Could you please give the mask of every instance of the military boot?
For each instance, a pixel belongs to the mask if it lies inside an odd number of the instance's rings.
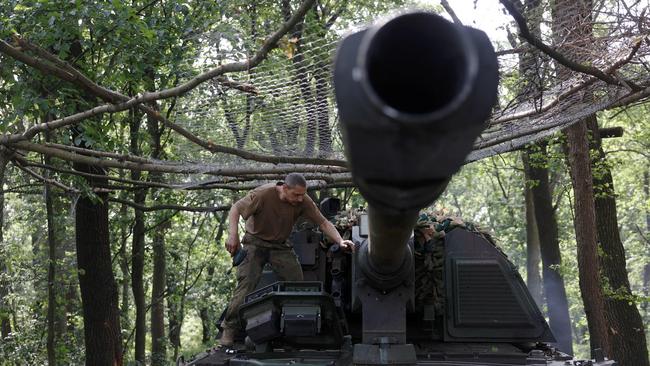
[[[229,347],[233,345],[234,344],[235,330],[236,329],[227,328],[223,328],[223,330],[219,343],[222,346]]]

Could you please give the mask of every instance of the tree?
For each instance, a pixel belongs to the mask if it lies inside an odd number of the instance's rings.
[[[119,320],[118,291],[116,282],[113,274],[109,233],[108,210],[109,206],[107,193],[99,191],[80,196],[77,200],[75,207],[76,250],[84,320],[84,330],[86,350],[86,365],[121,365],[123,360],[121,329]],[[103,169],[92,166],[77,163],[74,168],[79,171],[101,176],[106,174]],[[87,182],[91,188],[100,186],[107,182],[101,178],[88,178]]]
[[[526,256],[527,262],[527,268],[526,273],[527,277],[526,282],[527,286],[537,305],[541,307],[543,303],[542,288],[542,279],[540,271],[541,258],[539,234],[535,217],[535,213],[533,197],[531,187],[529,187],[530,177],[527,177],[524,190],[526,208],[527,252]]]
[[[643,293],[646,298],[650,298],[650,261],[646,261],[646,263],[643,267]],[[650,202],[650,172],[646,169],[643,173],[643,193],[645,197],[646,201]],[[645,220],[646,232],[650,232],[650,209],[646,209],[645,214]],[[642,306],[645,312],[646,321],[648,321],[650,313],[648,311],[648,300]],[[646,239],[646,243],[645,244],[646,248],[650,248],[650,240]]]
[[[152,365],[162,365],[166,364],[166,343],[164,321],[164,297],[166,285],[165,281],[166,275],[166,265],[165,234],[171,225],[169,220],[165,220],[163,224],[157,225],[153,230],[153,270],[151,304],[151,326],[152,348]],[[161,140],[164,128],[159,122],[152,118],[148,117],[147,122],[152,147],[151,156],[154,159],[160,159],[164,158],[163,146]],[[155,182],[162,182],[162,176],[158,173],[151,173],[151,180]],[[158,111],[158,103],[152,102],[151,107]],[[152,191],[152,199],[157,198],[153,195],[160,196],[158,192]],[[153,86],[153,77],[149,81]]]
[[[597,248],[597,238],[591,165],[586,125],[586,121],[582,120],[565,129],[567,140],[567,156],[574,193],[575,218],[574,225],[576,236],[581,292],[589,328],[592,356],[597,349],[603,349],[607,354],[612,354],[608,337],[607,326],[605,315],[603,292],[599,274],[599,266]],[[581,49],[588,49],[591,32],[591,18],[592,4],[590,0],[578,2],[559,0],[554,3],[552,10],[553,20],[553,35],[562,50],[562,45],[570,42],[572,46]],[[569,74],[562,66],[558,66],[558,77]],[[574,52],[572,56],[576,58],[581,57]]]
[[[86,349],[86,365],[122,365],[121,330],[120,326],[117,293],[117,286],[112,272],[110,246],[108,235],[108,202],[99,203],[88,197],[79,197],[76,206],[76,224],[77,260],[79,264],[79,278],[81,290],[84,319],[84,329]],[[107,199],[107,194],[98,194],[98,199]]]
[[[57,239],[56,235],[52,192],[49,184],[44,184],[47,221],[48,251],[48,268],[47,285],[48,299],[47,322],[47,340],[48,366],[55,366],[57,362],[55,343],[56,334],[55,327],[57,308],[56,280],[57,246]],[[51,163],[49,157],[45,157],[45,164]],[[51,119],[51,116],[47,115],[45,119]],[[48,178],[49,172],[44,176]],[[46,138],[49,140],[49,133]]]
[[[564,280],[559,271],[562,262],[558,237],[557,221],[552,201],[552,190],[549,180],[549,159],[547,155],[548,141],[538,141],[522,151],[525,179],[525,193],[528,254],[527,258],[528,268],[528,285],[534,297],[541,297],[540,281],[543,280],[550,326],[557,339],[559,347],[564,353],[573,354],[571,322]],[[523,79],[517,96],[522,100],[532,100],[535,105],[539,104],[544,87],[544,80],[541,51],[527,44],[526,51],[519,55],[519,74]],[[543,9],[541,0],[527,0],[518,6],[523,7],[531,35],[540,38]],[[516,42],[510,36],[512,48],[519,46],[523,40]],[[539,279],[539,263],[541,259],[543,277]]]
[[[577,249],[580,277],[580,286],[586,315],[588,320],[592,357],[598,348],[610,354],[612,353],[608,339],[607,325],[605,315],[603,290],[599,273],[599,262],[597,250],[597,238],[595,209],[593,205],[594,200],[586,126],[584,120],[566,129],[568,150],[567,154],[575,197],[574,202],[576,216],[574,224],[576,235]]]
[[[6,249],[4,247],[4,235],[3,231],[4,225],[4,213],[5,199],[4,188],[0,194],[0,338],[4,339],[8,337],[11,332],[10,313],[8,301],[9,287],[6,263],[5,262]],[[4,151],[0,151],[0,186],[4,186],[6,169],[10,156]]]
[[[571,331],[571,320],[569,314],[569,309],[564,280],[559,270],[562,263],[558,237],[557,221],[552,202],[552,196],[548,173],[548,155],[546,142],[541,142],[534,145],[524,152],[526,176],[532,184],[531,191],[535,217],[540,244],[540,250],[542,262],[542,275],[550,326],[558,341],[559,346],[562,351],[573,354]]]
[[[145,360],[146,320],[146,304],[144,286],[145,232],[145,214],[140,208],[134,208],[134,222],[132,232],[131,273],[131,284],[136,312],[135,313],[135,344],[134,349],[136,361],[144,364]],[[130,130],[130,152],[137,156],[140,152],[140,143],[139,134],[142,115],[143,114],[133,111],[129,122]],[[135,190],[133,201],[136,205],[145,205],[147,190],[148,189],[141,187]],[[131,180],[136,181],[141,181],[141,172],[134,169],[131,173]]]
[[[613,180],[603,147],[596,116],[587,119],[587,127],[590,134],[590,146],[595,155],[592,164],[595,201],[596,224],[599,243],[599,249],[603,251],[599,258],[605,282],[605,315],[609,322],[609,337],[612,353],[610,357],[625,365],[650,366],[643,322],[631,292],[626,265],[626,256],[619,232],[616,199]]]
[[[159,225],[153,234],[153,246],[154,256],[153,260],[154,264],[152,284],[151,321],[152,353],[152,365],[163,365],[167,364],[166,349],[167,339],[165,338],[164,315],[164,295],[166,286],[165,281],[166,270],[165,255],[165,231],[169,228],[169,224]]]

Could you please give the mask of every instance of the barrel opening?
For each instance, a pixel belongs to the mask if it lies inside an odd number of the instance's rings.
[[[375,33],[368,46],[366,56],[367,80],[371,88],[379,99],[398,112],[413,114],[427,114],[441,110],[461,94],[468,81],[468,58],[473,56],[468,53],[467,47],[456,26],[437,15],[426,13],[414,13],[398,17],[388,22]]]

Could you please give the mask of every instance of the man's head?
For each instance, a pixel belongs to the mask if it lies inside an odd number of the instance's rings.
[[[281,185],[282,196],[281,198],[285,201],[295,206],[301,203],[306,192],[306,188],[307,184],[305,179],[302,174],[298,173],[289,173],[286,177],[282,186]]]

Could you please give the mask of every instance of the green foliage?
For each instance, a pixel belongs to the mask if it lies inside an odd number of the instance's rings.
[[[268,0],[252,2],[245,0],[209,1],[196,0],[128,1],[7,0],[0,2],[0,37],[10,43],[16,33],[72,64],[96,82],[127,95],[171,87],[200,73],[203,60],[227,62],[226,54],[243,59],[253,54],[268,35],[285,20],[279,2]],[[229,273],[230,259],[223,249],[226,235],[215,241],[222,215],[167,211],[146,214],[145,287],[150,294],[152,266],[151,245],[153,229],[166,224],[167,288],[165,302],[168,325],[173,316],[182,323],[180,353],[187,355],[215,344],[216,331],[212,327],[208,343],[202,344],[200,310],[207,309],[212,324],[225,307],[237,280]],[[7,273],[0,275],[10,283],[9,310],[14,331],[10,339],[0,343],[0,365],[46,364],[46,345],[47,230],[41,183],[10,166],[2,189],[29,184],[25,194],[5,193],[4,240],[0,246],[0,257],[7,264]],[[593,171],[597,177],[608,167],[613,173],[621,236],[625,246],[632,293],[608,287],[608,295],[644,306],[649,302],[643,267],[648,263],[650,198],[643,191],[644,174],[649,174],[650,122],[647,104],[600,114],[604,126],[624,126],[625,137],[603,141],[608,159]],[[525,277],[526,249],[524,186],[537,184],[524,181],[519,153],[508,153],[465,166],[434,206],[491,229],[498,243]],[[0,134],[21,132],[50,116],[57,119],[103,103],[71,85],[0,54]],[[265,98],[249,96],[238,91],[211,90],[218,106],[211,108],[205,140],[235,141],[233,130],[251,128],[242,148],[271,150],[273,145],[304,146],[304,124],[297,120],[294,132],[270,122],[279,117],[263,113],[261,106],[267,105],[278,111],[294,108],[296,95],[275,94]],[[61,364],[80,364],[84,363],[83,328],[78,282],[74,241],[74,197],[55,189],[57,241],[57,318],[61,320],[56,353]],[[554,136],[549,143],[548,153],[533,152],[531,164],[550,168],[563,262],[557,269],[566,281],[578,355],[585,356],[588,348],[587,326],[580,296],[573,229],[572,194],[562,152],[562,136]],[[315,88],[320,65],[331,62],[327,53],[318,53],[321,45],[333,40],[352,25],[368,21],[411,1],[362,0],[358,1],[321,1],[318,8],[309,12],[304,22],[303,37],[318,40],[303,46],[303,50],[322,55],[306,67],[310,88]],[[121,305],[124,298],[129,304],[121,315],[127,363],[133,361],[133,321],[135,317],[129,274],[133,210],[111,202],[109,214],[113,262]],[[105,115],[82,123],[77,132],[57,131],[51,135],[54,142],[87,146],[101,150],[128,153],[130,144],[129,123],[134,117],[128,112]],[[286,36],[268,56],[274,62],[262,64],[247,75],[254,81],[258,72],[289,80],[297,75],[292,61],[298,51],[295,36]],[[145,204],[226,205],[235,198],[230,192],[218,191],[200,193],[162,190],[148,194]],[[135,118],[140,130],[134,137],[143,156],[150,156],[154,148],[144,117]],[[98,200],[86,178],[56,173],[54,178]],[[165,129],[162,140],[163,155],[171,161],[184,154]],[[338,189],[332,193],[344,198],[346,208],[366,206],[358,191]],[[522,75],[515,73],[501,76],[503,95],[514,96]],[[174,99],[157,101],[160,111],[165,115],[174,106]],[[195,159],[205,161],[214,156],[202,150]],[[339,17],[327,32],[327,20],[339,11]],[[132,198],[130,190],[111,197]],[[30,153],[26,157],[37,162],[41,157]],[[129,172],[111,172],[125,179]],[[597,187],[599,194],[608,194],[606,187]],[[294,10],[300,2],[295,0],[289,2]],[[234,121],[232,127],[227,118],[229,110]],[[57,160],[55,167],[70,168]],[[143,174],[141,180],[151,179],[151,174]],[[196,95],[197,104],[206,95]],[[340,144],[340,137],[334,136],[334,144]],[[167,355],[172,362],[170,344]]]

